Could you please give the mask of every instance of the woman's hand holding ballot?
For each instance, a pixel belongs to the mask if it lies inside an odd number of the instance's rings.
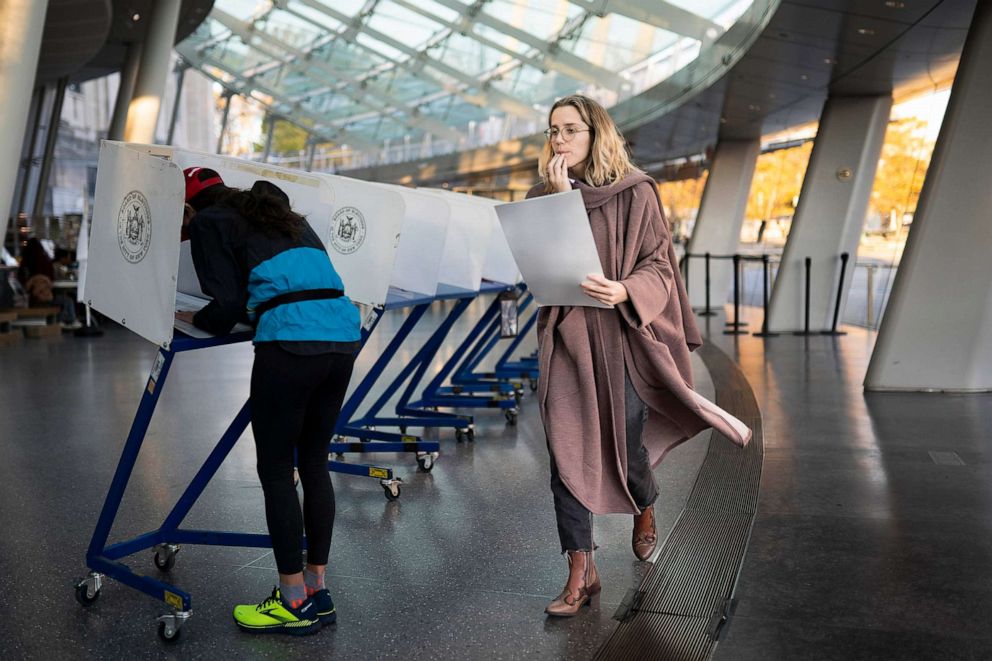
[[[627,290],[623,284],[619,282],[610,280],[602,275],[596,274],[587,274],[587,280],[581,283],[581,287],[587,295],[603,303],[610,305],[616,305],[627,301],[629,297]]]

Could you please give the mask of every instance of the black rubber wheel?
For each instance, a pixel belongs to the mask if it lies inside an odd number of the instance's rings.
[[[466,435],[466,439],[470,442],[474,442],[475,438],[475,432],[473,428],[471,428],[467,430]]]
[[[171,571],[174,567],[176,563],[176,554],[168,552],[156,551],[153,558],[155,566],[158,570],[166,573]]]
[[[179,640],[182,630],[181,628],[175,629],[170,636],[167,632],[166,622],[158,622],[158,636],[163,642],[170,643],[174,643]]]
[[[456,442],[461,443],[467,440],[467,431],[460,429],[456,429],[455,433],[456,435]]]
[[[420,469],[425,472],[429,472],[433,469],[435,462],[434,458],[429,455],[426,455],[417,457],[417,462]]]
[[[538,388],[538,384],[536,380],[531,380],[529,383],[530,390],[533,392],[536,392]]]
[[[504,416],[508,425],[516,425],[517,421],[517,412],[513,411],[507,408],[504,412]]]
[[[393,492],[388,486],[383,486],[384,491],[386,499],[391,502],[397,500],[401,494],[399,486],[397,484],[395,494]]]
[[[76,585],[75,592],[76,599],[83,607],[89,607],[97,601],[100,595],[100,590],[98,590],[91,596],[89,596],[87,586],[85,582],[81,582]]]

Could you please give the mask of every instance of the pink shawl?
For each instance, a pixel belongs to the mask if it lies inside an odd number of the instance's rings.
[[[694,391],[689,353],[702,343],[679,272],[669,230],[661,210],[655,182],[644,174],[634,172],[612,186],[593,187],[579,183],[605,276],[624,283],[630,299],[613,310],[588,307],[544,307],[539,311],[538,326],[540,376],[538,392],[539,404],[550,448],[564,483],[580,502],[594,513],[638,513],[638,509],[626,485],[627,467],[624,398],[624,369],[628,371],[632,384],[649,411],[642,438],[653,467],[659,463],[670,449],[711,426],[742,447],[748,443],[752,433],[744,424]],[[530,190],[528,198],[544,194],[542,184]]]

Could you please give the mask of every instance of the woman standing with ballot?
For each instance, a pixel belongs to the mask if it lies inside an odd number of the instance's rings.
[[[546,306],[539,311],[538,326],[540,374],[538,396],[550,454],[551,483],[561,547],[569,562],[569,576],[562,593],[547,606],[546,614],[573,617],[601,588],[594,562],[593,514],[624,513],[633,515],[632,549],[637,558],[644,561],[654,552],[657,540],[653,504],[659,493],[651,470],[671,448],[711,426],[744,447],[752,434],[743,423],[694,392],[689,353],[702,343],[676,262],[669,229],[662,213],[655,182],[631,164],[623,138],[604,108],[592,99],[575,94],[557,101],[552,107],[539,169],[543,182],[529,191],[528,198],[578,189],[582,195],[604,274],[590,274],[581,286],[588,296],[613,308]]]
[[[255,355],[250,384],[251,423],[256,446],[258,473],[264,493],[266,519],[279,575],[279,586],[262,603],[235,606],[233,616],[239,628],[254,633],[308,634],[337,619],[334,606],[324,581],[335,511],[334,495],[327,468],[327,448],[348,386],[360,338],[359,312],[349,299],[321,241],[304,218],[291,210],[287,194],[269,182],[257,181],[249,192],[226,188],[217,172],[202,167],[185,170],[187,207],[185,218],[194,265],[203,291],[214,299],[204,309],[184,319],[213,334],[227,334],[239,321],[255,325]],[[304,494],[302,513],[294,483],[294,463],[297,467]],[[302,543],[304,529],[307,536],[307,563],[303,566]]]

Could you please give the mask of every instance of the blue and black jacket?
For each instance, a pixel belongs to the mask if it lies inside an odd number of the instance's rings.
[[[194,316],[194,325],[215,335],[228,333],[238,321],[256,326],[254,343],[278,341],[284,345],[304,346],[310,349],[356,349],[360,338],[360,315],[356,306],[345,296],[285,303],[265,311],[260,318],[253,312],[265,302],[290,293],[318,290],[344,290],[343,282],[335,270],[321,241],[307,222],[299,238],[266,232],[245,219],[234,209],[221,203],[200,210],[189,224],[192,257],[202,290],[214,299]]]

